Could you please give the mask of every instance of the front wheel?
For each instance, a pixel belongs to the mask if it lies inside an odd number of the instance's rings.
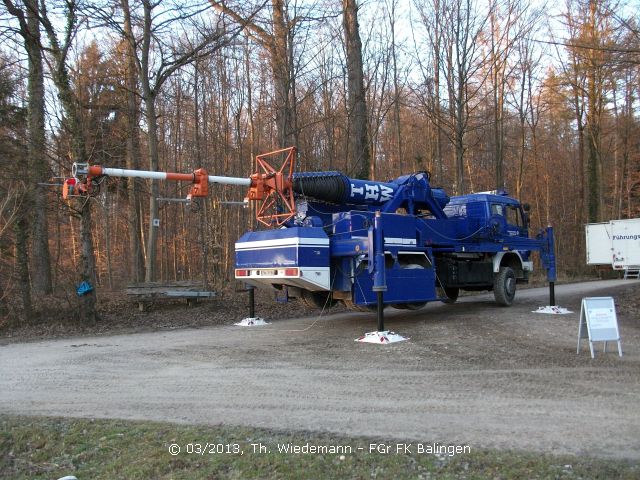
[[[509,267],[500,267],[500,269],[494,280],[493,290],[495,299],[499,305],[510,306],[513,302],[516,290],[516,277],[514,271]]]

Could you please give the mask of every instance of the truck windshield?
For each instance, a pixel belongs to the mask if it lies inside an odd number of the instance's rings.
[[[491,215],[500,215],[505,217],[507,224],[514,225],[521,227],[524,225],[522,215],[519,207],[515,205],[510,205],[495,203],[491,204]]]

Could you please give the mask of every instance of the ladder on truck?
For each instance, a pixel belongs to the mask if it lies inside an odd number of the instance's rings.
[[[624,279],[640,279],[640,267],[639,265],[635,265],[633,266],[627,266],[624,271]]]

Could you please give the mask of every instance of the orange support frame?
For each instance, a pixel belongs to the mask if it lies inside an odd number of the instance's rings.
[[[293,174],[297,150],[295,146],[256,156],[256,173],[251,175],[251,185],[247,196],[248,200],[263,201],[256,213],[256,220],[267,226],[281,226],[295,215],[296,211],[293,190]],[[280,156],[286,153],[286,157],[278,171],[266,160],[271,157]]]

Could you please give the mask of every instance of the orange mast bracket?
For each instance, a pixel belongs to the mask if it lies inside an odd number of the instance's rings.
[[[256,173],[251,175],[251,185],[247,195],[247,199],[262,202],[256,213],[256,220],[267,226],[281,226],[296,214],[293,190],[293,173],[297,151],[297,147],[289,147],[256,156]],[[274,168],[267,159],[271,157],[281,156],[287,154],[279,169]]]
[[[187,197],[188,200],[199,197],[208,197],[208,173],[204,168],[200,168],[193,172],[193,183],[189,193]]]

